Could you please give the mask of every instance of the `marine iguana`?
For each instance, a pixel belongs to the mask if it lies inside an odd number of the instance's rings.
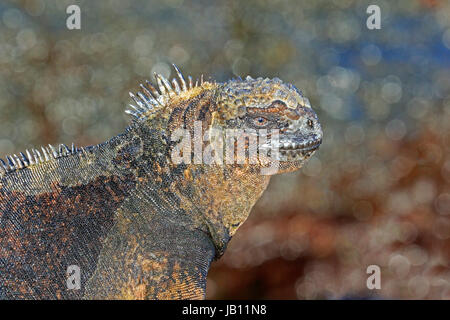
[[[50,145],[8,157],[0,162],[0,298],[7,299],[201,299],[205,297],[206,278],[211,262],[222,255],[231,237],[248,216],[251,209],[268,185],[271,176],[260,173],[271,151],[278,149],[279,173],[298,170],[322,142],[322,132],[318,119],[309,102],[294,86],[277,79],[234,79],[224,83],[186,79],[174,64],[177,77],[171,83],[161,75],[155,74],[157,85],[146,82],[136,94],[129,93],[135,102],[127,112],[134,118],[124,132],[99,145],[79,148],[60,145],[58,149]],[[264,159],[260,148],[257,160],[252,162],[249,151],[249,135],[245,139],[245,151],[250,157],[241,163],[211,164],[172,161],[173,151],[178,142],[170,135],[180,127],[195,136],[195,122],[202,124],[201,137],[209,128],[230,129],[278,129],[278,140],[267,134],[267,141],[274,141]],[[67,286],[67,267],[77,265],[81,273],[81,288],[70,291]]]

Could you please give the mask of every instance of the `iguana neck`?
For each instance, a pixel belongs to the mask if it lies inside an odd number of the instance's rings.
[[[178,128],[183,127],[190,131],[191,137],[195,140],[194,125],[186,122],[185,113],[173,111],[170,116],[157,118],[149,122],[137,122],[127,130],[127,140],[134,141],[132,149],[135,155],[136,173],[140,180],[139,186],[146,190],[152,190],[151,197],[158,200],[159,204],[164,204],[165,210],[182,210],[177,214],[180,224],[185,217],[190,226],[209,233],[216,250],[216,259],[222,255],[230,239],[239,227],[247,218],[251,209],[269,184],[270,176],[261,174],[260,168],[246,165],[213,165],[186,163],[174,164],[171,158],[171,152],[174,145],[170,135]],[[205,109],[214,110],[216,93],[212,90],[206,91],[185,101],[185,110],[197,115],[190,118],[202,120],[202,136],[211,124],[211,118],[200,116]]]
[[[217,166],[199,166],[191,165],[185,171],[185,178],[179,181],[177,185],[182,200],[181,207],[192,216],[196,224],[207,229],[215,246],[216,252],[215,258],[218,259],[224,252],[229,241],[236,231],[245,221],[250,213],[251,209],[259,198],[268,185],[270,177],[251,172],[249,168],[243,167]]]
[[[228,242],[242,223],[247,219],[251,209],[269,184],[270,176],[261,174],[260,169],[246,165],[232,165],[174,164],[171,159],[171,148],[173,144],[170,138],[170,132],[157,129],[174,127],[169,121],[165,122],[160,118],[161,123],[149,125],[138,123],[127,130],[127,140],[134,141],[130,146],[122,149],[134,150],[134,156],[136,160],[129,161],[127,166],[136,172],[139,180],[138,186],[150,197],[149,202],[157,200],[161,209],[156,210],[173,212],[177,211],[177,218],[180,224],[185,223],[192,228],[201,230],[210,234],[216,250],[215,258],[219,258],[223,254]],[[203,106],[205,101],[200,99],[196,103]],[[191,109],[199,108],[191,103]]]

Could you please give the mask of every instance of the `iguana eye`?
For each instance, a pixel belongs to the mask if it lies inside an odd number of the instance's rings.
[[[263,126],[267,124],[268,121],[269,120],[263,117],[256,117],[254,120],[254,124],[257,126]]]

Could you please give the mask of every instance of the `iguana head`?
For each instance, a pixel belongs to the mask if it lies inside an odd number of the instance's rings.
[[[156,75],[159,91],[147,82],[147,86],[141,85],[142,90],[135,95],[131,94],[138,106],[132,106],[135,111],[127,111],[139,119],[146,115],[151,123],[156,118],[168,119],[167,134],[176,140],[176,135],[183,135],[182,129],[189,135],[191,155],[183,158],[184,163],[204,164],[205,157],[204,150],[208,144],[212,146],[214,156],[212,163],[225,165],[234,164],[250,165],[254,167],[263,166],[276,162],[278,169],[274,173],[298,170],[322,143],[322,130],[316,114],[312,108],[308,99],[293,85],[284,83],[279,78],[269,79],[254,79],[249,76],[244,80],[234,79],[224,83],[198,81],[194,84],[190,76],[188,84],[175,65],[180,83],[175,79],[171,83],[160,75]],[[244,161],[237,160],[240,151],[236,150],[239,138],[245,139],[245,143],[239,146],[244,148]],[[229,143],[235,143],[231,161],[227,156],[228,148],[233,147]],[[196,143],[201,144],[201,154],[192,154],[199,150],[192,145]],[[251,147],[255,152],[250,152]]]
[[[154,167],[151,171],[160,172],[165,178],[156,177],[167,185],[166,180],[172,181],[168,187],[160,188],[178,197],[181,207],[187,212],[198,212],[192,216],[201,230],[209,232],[216,248],[216,258],[222,254],[230,238],[248,217],[249,212],[266,187],[272,174],[296,170],[312,155],[322,142],[322,131],[318,119],[309,102],[295,87],[278,79],[255,79],[248,77],[244,80],[239,79],[221,83],[200,80],[194,83],[190,77],[186,80],[175,66],[178,78],[170,82],[160,75],[156,75],[158,90],[149,83],[141,85],[142,90],[132,97],[136,103],[129,112],[137,118],[137,126],[152,128],[144,139],[154,139],[148,153]],[[160,158],[155,158],[155,154],[161,154]]]
[[[263,78],[254,79],[249,76],[244,80],[231,80],[218,87],[217,108],[217,116],[214,122],[215,127],[219,126],[225,131],[229,129],[243,129],[250,133],[256,134],[260,138],[264,138],[263,134],[267,134],[267,141],[259,141],[257,158],[259,158],[258,165],[276,165],[278,170],[273,170],[272,173],[280,173],[299,169],[321,144],[322,140],[322,130],[316,114],[311,107],[309,100],[303,96],[301,92],[291,84],[286,84],[277,78],[273,79]],[[274,151],[278,151],[277,155]]]

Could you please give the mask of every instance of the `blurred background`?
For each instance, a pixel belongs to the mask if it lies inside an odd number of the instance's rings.
[[[308,97],[319,116],[324,132],[324,144],[301,171],[273,177],[267,191],[256,205],[250,217],[234,237],[224,257],[213,265],[209,275],[207,299],[332,299],[353,298],[450,299],[450,1],[351,1],[286,1],[282,0],[210,1],[171,0],[162,2],[110,0],[99,1],[51,0],[7,1],[0,2],[0,157],[35,146],[60,143],[82,145],[97,144],[119,133],[127,126],[128,118],[123,112],[129,100],[128,91],[136,91],[139,83],[156,72],[172,78],[170,63],[176,63],[186,75],[210,77],[222,82],[234,76],[277,77],[298,87]],[[81,30],[67,30],[66,7],[75,3],[81,7]],[[366,267],[373,264],[381,267],[381,290],[367,290]],[[381,7],[381,30],[368,30],[366,9],[371,3]]]

